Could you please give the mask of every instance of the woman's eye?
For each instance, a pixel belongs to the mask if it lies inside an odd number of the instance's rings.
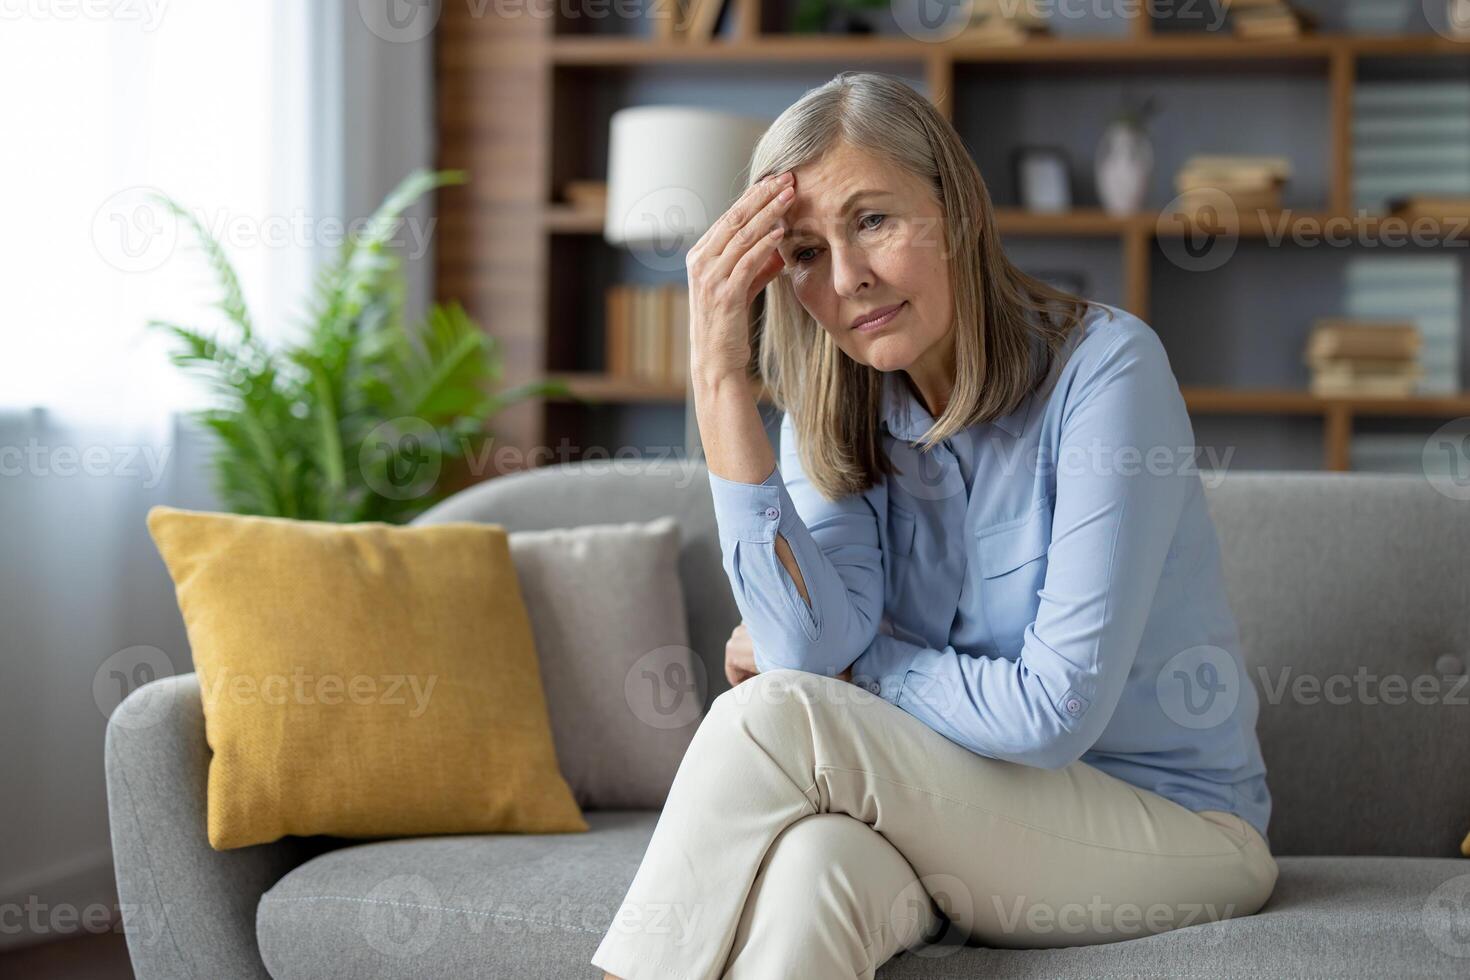
[[[886,214],[874,213],[860,217],[859,223],[863,230],[873,231],[878,229],[886,218]],[[809,256],[805,254],[815,250],[808,247],[795,251],[792,256],[793,262],[799,266],[811,260],[815,256]],[[872,219],[876,219],[875,223],[870,225],[865,223]]]

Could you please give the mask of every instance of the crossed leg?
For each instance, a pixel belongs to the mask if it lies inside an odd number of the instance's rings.
[[[930,895],[947,893],[945,916],[969,938],[995,946],[1030,948],[1116,941],[1190,924],[1195,914],[1206,920],[1254,913],[1276,883],[1276,865],[1258,834],[1232,813],[1194,812],[1079,762],[1051,771],[978,756],[943,737],[906,712],[842,680],[782,669],[750,679],[715,699],[682,762],[638,873],[592,964],[623,980],[696,980],[791,975],[817,980],[863,978],[915,937],[933,932],[934,914],[904,892],[916,882]],[[654,926],[670,920],[689,924],[679,931]],[[893,853],[873,846],[873,832],[885,839]]]
[[[913,868],[884,837],[865,824],[845,814],[819,813],[799,819],[779,835],[763,861],[740,917],[723,980],[769,980],[774,977],[824,977],[832,974],[834,964],[844,964],[844,976],[870,980],[879,966],[902,949],[921,946],[945,926]]]

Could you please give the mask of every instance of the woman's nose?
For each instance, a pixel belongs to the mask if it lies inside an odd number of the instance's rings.
[[[873,282],[873,274],[866,256],[862,249],[851,246],[834,245],[832,249],[833,284],[835,292],[844,297],[854,297],[864,288],[871,289]]]

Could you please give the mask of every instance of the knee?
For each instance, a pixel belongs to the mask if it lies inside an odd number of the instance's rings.
[[[778,888],[780,894],[831,894],[830,889],[823,887],[864,866],[872,857],[874,829],[851,816],[841,813],[818,813],[801,818],[781,832],[768,850],[760,873],[768,887]]]
[[[841,694],[836,688],[850,686],[840,679],[793,669],[782,668],[755,675],[716,697],[711,705],[707,720],[713,722],[709,727],[719,734],[745,736],[757,733],[788,733],[816,723],[819,715],[838,700]]]
[[[820,931],[833,940],[840,935],[859,963],[876,957],[880,962],[901,948],[916,946],[941,923],[932,900],[906,860],[870,826],[844,813],[818,813],[803,818],[786,828],[769,847],[752,892],[758,903],[750,913],[761,918],[760,936],[767,941],[789,936],[791,946],[803,944]]]
[[[745,746],[755,743],[765,746],[811,742],[803,735],[822,722],[823,706],[833,701],[832,685],[847,685],[841,680],[801,670],[768,670],[739,683],[710,702],[710,709],[697,731],[691,751],[721,751],[725,745]]]

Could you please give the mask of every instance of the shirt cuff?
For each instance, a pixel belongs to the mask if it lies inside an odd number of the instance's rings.
[[[740,540],[766,543],[774,541],[784,515],[794,507],[788,494],[777,465],[761,484],[735,482],[708,472],[717,524],[723,535]]]
[[[914,647],[888,634],[879,633],[860,656],[852,663],[852,683],[896,705],[900,704],[910,667],[915,659]]]

